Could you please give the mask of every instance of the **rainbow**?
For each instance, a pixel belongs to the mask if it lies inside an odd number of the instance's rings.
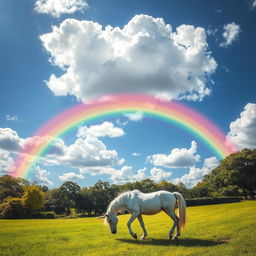
[[[32,143],[20,152],[16,158],[10,172],[11,175],[19,177],[26,178],[33,169],[33,167],[51,146],[55,139],[62,136],[82,123],[108,117],[122,115],[126,113],[141,112],[150,117],[163,120],[178,125],[194,135],[207,145],[218,158],[222,159],[226,156],[236,151],[235,147],[229,142],[227,142],[225,134],[208,119],[193,109],[180,103],[173,101],[163,101],[147,95],[133,94],[120,94],[94,100],[87,104],[80,104],[73,106],[59,114],[42,126],[33,136],[49,138],[40,143]]]

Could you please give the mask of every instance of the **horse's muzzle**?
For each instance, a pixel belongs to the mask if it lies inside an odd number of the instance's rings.
[[[116,234],[117,233],[116,229],[115,231],[111,231],[112,234]]]

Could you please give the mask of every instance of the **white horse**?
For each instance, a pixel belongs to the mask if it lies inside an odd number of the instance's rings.
[[[182,195],[177,192],[159,191],[151,193],[143,193],[138,190],[132,190],[124,193],[115,198],[110,204],[106,212],[102,218],[105,218],[105,222],[109,224],[111,233],[116,234],[117,232],[117,227],[118,219],[116,213],[122,211],[127,211],[131,213],[131,216],[127,224],[130,234],[133,238],[137,239],[137,235],[133,231],[131,227],[132,222],[137,218],[143,230],[143,234],[141,239],[145,239],[147,236],[147,232],[141,215],[151,215],[159,213],[161,211],[163,211],[169,216],[173,219],[174,223],[169,233],[169,239],[177,239],[180,234],[180,230],[185,226],[186,218],[186,204],[184,199]],[[179,217],[175,214],[175,207],[179,209],[178,213]],[[176,227],[177,229],[176,235],[173,238],[173,234]]]

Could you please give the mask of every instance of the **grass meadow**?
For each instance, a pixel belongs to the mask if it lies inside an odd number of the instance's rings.
[[[256,233],[256,201],[245,201],[238,203],[192,207],[187,207],[187,214],[188,220],[187,225],[179,241],[168,241],[168,233],[172,223],[168,216],[164,213],[152,216],[144,216],[144,220],[148,233],[148,238],[142,242],[141,240],[135,241],[129,234],[125,223],[129,220],[129,215],[119,216],[118,233],[114,235],[110,233],[108,227],[103,225],[103,219],[89,218],[67,219],[31,220],[0,220],[0,256],[37,256],[41,255],[68,256],[80,256],[84,255],[89,256],[105,256],[109,255],[120,256],[132,255],[137,256],[157,255],[164,256],[169,255],[173,256],[182,255],[214,255],[219,256],[236,255],[256,255],[256,245],[255,241]],[[140,238],[142,231],[136,219],[132,227]]]

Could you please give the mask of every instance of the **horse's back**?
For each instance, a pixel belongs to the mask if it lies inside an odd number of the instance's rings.
[[[138,190],[135,190],[130,192],[131,197],[130,198],[131,200],[130,205],[133,207],[137,207],[143,215],[144,214],[154,214],[159,212],[164,209],[175,206],[175,201],[176,201],[174,196],[171,192],[165,191],[160,191],[148,193],[143,193]]]

